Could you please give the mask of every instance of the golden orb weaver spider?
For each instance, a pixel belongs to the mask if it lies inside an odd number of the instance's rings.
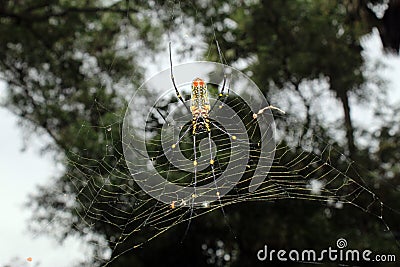
[[[172,55],[171,48],[171,41],[169,44],[170,68],[171,78],[176,94],[178,98],[184,105],[188,111],[192,113],[193,119],[192,123],[193,127],[192,133],[195,134],[197,129],[202,130],[204,126],[209,133],[210,129],[210,121],[208,118],[209,114],[214,107],[217,102],[217,100],[211,108],[208,93],[207,84],[200,78],[195,78],[192,83],[191,88],[191,101],[190,108],[187,106],[180,93],[176,85],[175,80],[173,73]],[[226,74],[224,73],[223,85],[220,93],[217,99],[218,100],[224,96],[224,92],[226,83]],[[224,102],[229,95],[229,88],[228,90],[228,94],[225,95]],[[219,50],[218,42],[217,45]]]
[[[209,163],[211,167],[212,176],[217,190],[216,194],[219,200],[220,194],[215,182],[216,176],[214,168],[214,162],[215,164],[211,143],[211,126],[212,126],[222,131],[223,133],[228,135],[232,140],[236,140],[236,136],[229,133],[210,120],[209,116],[210,112],[214,109],[215,105],[224,95],[227,76],[224,72],[224,76],[222,88],[214,105],[211,107],[209,98],[209,94],[206,82],[200,78],[196,78],[192,81],[191,88],[191,92],[190,107],[188,107],[178,89],[175,80],[173,73],[171,42],[169,44],[170,74],[171,80],[177,97],[183,104],[188,111],[192,114],[192,121],[191,125],[179,139],[177,142],[172,145],[171,149],[174,149],[183,137],[187,134],[190,129],[192,129],[193,145],[193,152],[194,158],[193,162],[194,170],[194,181],[193,185],[196,192],[197,176],[197,164],[196,135],[205,131],[208,135],[209,150],[210,156]],[[229,88],[228,91],[223,102],[225,102],[229,94]],[[175,208],[175,202],[171,202],[171,208]],[[196,194],[195,192],[192,197],[195,198]],[[218,50],[220,49],[217,42]]]
[[[214,104],[210,105],[209,93],[206,82],[200,78],[195,78],[191,83],[191,90],[190,105],[188,106],[180,93],[176,84],[173,72],[172,54],[170,41],[169,45],[170,77],[177,97],[191,115],[192,117],[191,122],[188,127],[175,143],[161,155],[151,159],[156,159],[174,150],[181,141],[184,136],[191,131],[192,138],[193,172],[194,178],[192,183],[194,190],[193,198],[197,197],[196,190],[196,186],[198,182],[198,161],[196,142],[199,134],[206,134],[208,138],[208,142],[209,156],[208,163],[210,167],[210,175],[214,182],[217,199],[220,199],[220,192],[216,182],[215,161],[213,156],[217,156],[215,151],[213,151],[211,143],[212,143],[211,132],[212,128],[217,130],[228,136],[233,141],[249,145],[260,146],[260,142],[252,144],[249,140],[239,140],[235,135],[230,133],[222,127],[219,126],[210,116],[211,113],[220,99],[223,98],[222,103],[219,107],[220,109],[225,104],[229,94],[229,85],[227,94],[224,94],[227,78],[225,70],[224,71],[223,82],[221,90]],[[272,106],[268,106],[253,114],[253,119],[257,121],[257,116],[263,113],[267,109],[275,109],[281,111],[281,110]],[[177,204],[177,201],[171,201],[171,208],[175,208]],[[218,52],[220,51],[219,46],[217,41]]]

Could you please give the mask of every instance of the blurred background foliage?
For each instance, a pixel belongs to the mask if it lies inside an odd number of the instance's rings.
[[[121,125],[127,101],[144,80],[146,70],[152,64],[158,64],[155,56],[167,47],[166,37],[177,36],[176,42],[182,42],[184,53],[192,53],[201,42],[208,60],[219,61],[219,55],[213,40],[217,39],[226,62],[244,71],[257,83],[267,98],[276,106],[287,107],[289,119],[276,121],[288,139],[297,139],[299,149],[311,141],[316,152],[329,143],[362,167],[349,170],[349,176],[362,177],[365,183],[386,203],[399,211],[400,153],[399,108],[388,106],[384,81],[366,68],[361,40],[374,29],[378,30],[386,53],[398,54],[400,39],[400,0],[324,0],[320,1],[298,0],[258,0],[216,1],[200,0],[179,1],[33,0],[2,0],[0,7],[0,78],[7,83],[7,99],[1,104],[18,116],[25,132],[52,137],[43,150],[47,153],[52,152],[65,167],[63,174],[53,177],[51,184],[41,187],[30,199],[29,206],[33,211],[32,231],[61,215],[47,232],[61,241],[70,235],[79,235],[97,244],[94,259],[87,266],[103,263],[105,250],[113,247],[121,231],[107,221],[114,211],[106,205],[95,207],[103,211],[101,219],[84,212],[92,204],[90,198],[74,196],[90,196],[97,181],[106,176],[115,183],[124,183],[129,175],[121,156]],[[276,202],[243,203],[226,207],[226,215],[233,232],[219,210],[194,219],[182,244],[181,240],[187,225],[178,225],[148,243],[117,258],[110,266],[257,266],[256,252],[266,244],[272,248],[325,248],[341,237],[348,238],[353,248],[369,248],[399,254],[395,239],[399,238],[399,217],[384,216],[384,220],[392,227],[390,235],[378,219],[350,206],[340,209],[318,203],[296,200],[284,200]],[[381,123],[373,131],[354,124],[351,111],[352,103],[367,103],[375,111],[374,118]],[[313,108],[317,102],[323,108],[323,100],[315,91],[338,100],[335,110],[320,110]],[[185,26],[200,42],[190,43],[179,34]],[[347,162],[339,157],[332,159],[337,169],[347,169]],[[155,229],[148,228],[132,238],[145,240]],[[341,114],[339,120],[327,123],[326,115]],[[120,197],[133,202],[137,191]],[[302,112],[291,111],[292,104],[301,107]],[[295,96],[295,103],[288,102],[288,95]],[[70,196],[73,201],[65,201],[64,195]],[[79,194],[82,187],[89,192]],[[311,139],[317,134],[321,139]]]

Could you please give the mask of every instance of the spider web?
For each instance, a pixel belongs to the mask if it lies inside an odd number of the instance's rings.
[[[187,111],[178,102],[171,87],[168,92],[158,99],[155,108],[148,107],[149,113],[143,112],[142,117],[135,113],[135,123],[143,125],[147,136],[145,145],[147,156],[141,149],[132,151],[148,160],[141,165],[127,161],[121,145],[131,145],[125,142],[122,134],[125,114],[116,113],[95,100],[92,108],[102,112],[106,111],[114,115],[114,123],[101,124],[95,128],[103,133],[99,138],[107,140],[103,155],[99,158],[86,158],[84,151],[70,151],[68,165],[68,178],[76,193],[70,201],[80,221],[73,224],[82,232],[97,232],[99,225],[105,229],[100,231],[118,233],[106,240],[98,239],[92,242],[98,251],[96,261],[103,266],[108,266],[122,255],[145,245],[177,225],[186,224],[190,230],[190,222],[212,212],[222,212],[224,217],[230,217],[225,208],[242,203],[257,202],[270,202],[289,199],[298,201],[302,200],[313,201],[336,208],[354,206],[371,217],[379,220],[387,231],[391,230],[386,219],[386,213],[393,214],[393,210],[384,203],[366,184],[354,168],[354,163],[350,161],[332,145],[325,142],[315,135],[311,135],[321,146],[309,149],[299,146],[298,136],[285,136],[285,127],[289,127],[296,116],[286,109],[287,115],[277,111],[272,112],[278,123],[273,152],[275,157],[271,158],[271,164],[260,166],[268,169],[263,178],[254,185],[255,191],[249,190],[259,163],[263,158],[260,147],[260,143],[271,141],[274,137],[262,135],[261,127],[275,130],[270,121],[263,121],[263,118],[271,119],[271,111],[260,114],[258,120],[254,119],[254,111],[239,94],[232,92],[226,99],[225,103],[216,105],[216,109],[231,108],[237,115],[244,126],[245,132],[238,131],[236,124],[220,125],[216,120],[211,132],[212,138],[212,149],[208,152],[210,144],[207,134],[199,134],[196,145],[193,147],[193,135],[190,130],[190,123],[181,123],[187,120]],[[245,171],[240,174],[240,179],[227,194],[213,201],[206,202],[200,207],[191,204],[190,199],[176,199],[172,196],[169,203],[158,201],[142,190],[134,180],[128,166],[133,163],[138,167],[146,167],[150,162],[161,176],[169,182],[190,188],[214,182],[226,171],[236,153],[240,153],[241,145],[248,147],[249,153]],[[214,174],[210,165],[199,169],[196,182],[193,178],[192,166],[187,165],[183,170],[176,167],[194,160],[194,147],[198,148],[205,161],[209,161],[210,154],[214,154],[215,162]],[[179,135],[167,135],[167,143],[177,144],[184,158],[172,163],[174,153],[169,146],[163,148],[162,133],[172,129],[178,129]],[[142,106],[137,106],[141,112],[153,96],[159,96],[160,92],[147,90],[147,95],[135,96],[135,101],[143,101]],[[221,87],[221,83],[209,83],[210,96],[215,100]],[[83,124],[76,137],[85,139],[85,134],[93,127]],[[188,84],[179,84],[185,99],[190,99]],[[232,135],[238,136],[245,133],[249,138],[232,140]],[[346,162],[347,168],[340,170],[335,165]],[[162,84],[170,84],[170,79],[164,79]],[[176,110],[176,116],[170,117],[171,112]],[[182,231],[182,240],[186,234]]]
[[[184,223],[189,231],[192,220],[212,212],[222,213],[227,220],[226,227],[230,228],[225,209],[234,204],[254,202],[273,202],[279,200],[316,201],[329,207],[338,208],[353,206],[379,220],[387,232],[391,230],[385,219],[385,213],[394,213],[365,183],[353,168],[354,163],[350,161],[332,145],[325,143],[316,136],[312,136],[321,146],[310,149],[300,147],[296,137],[278,137],[273,150],[275,155],[270,165],[265,173],[265,177],[255,185],[256,191],[249,190],[252,180],[262,158],[261,154],[260,143],[271,141],[271,136],[261,135],[260,123],[267,123],[262,120],[256,120],[251,109],[240,96],[231,91],[224,104],[215,107],[222,110],[228,106],[237,113],[246,130],[247,139],[232,140],[232,134],[239,135],[237,124],[229,125],[225,128],[216,122],[211,132],[212,138],[212,152],[215,157],[214,175],[210,165],[198,171],[196,184],[193,173],[194,150],[190,122],[185,124],[191,116],[177,100],[171,87],[168,93],[160,96],[159,91],[143,90],[147,95],[146,99],[138,95],[133,96],[134,101],[142,101],[139,111],[145,114],[141,117],[135,112],[135,125],[140,121],[145,125],[146,139],[145,152],[133,147],[132,153],[147,160],[140,167],[137,161],[131,162],[124,152],[113,148],[113,154],[106,153],[103,159],[89,159],[85,165],[79,165],[72,159],[69,164],[79,171],[69,179],[76,186],[78,206],[76,210],[79,214],[81,220],[91,229],[98,223],[107,225],[118,234],[101,247],[111,253],[97,259],[106,267],[125,253],[140,248],[170,229]],[[188,188],[195,188],[208,183],[212,183],[223,174],[235,153],[239,153],[241,148],[237,146],[237,142],[249,148],[249,155],[244,173],[240,173],[241,178],[227,194],[213,201],[204,201],[202,206],[195,206],[190,199],[180,199],[172,194],[168,203],[156,200],[136,184],[133,178],[136,173],[129,172],[125,167],[131,164],[137,168],[147,168],[150,163],[166,181]],[[123,115],[118,113],[119,119],[114,125],[99,126],[103,129],[109,147],[124,141],[124,137],[114,136],[115,130],[122,132]],[[198,161],[209,161],[209,141],[206,133],[197,134]],[[162,146],[165,142],[176,145],[184,157],[181,161],[191,161],[184,169],[176,159],[170,145]],[[284,124],[294,115],[273,111],[276,119]],[[167,141],[162,140],[162,132],[178,128],[179,135],[167,135]],[[209,84],[212,102],[217,98],[218,85]],[[146,106],[152,103],[151,94],[159,98],[155,105],[147,109],[151,112],[145,115]],[[182,89],[188,86],[184,84],[178,88],[188,100],[190,91]],[[273,116],[270,111],[258,114],[258,119]],[[334,166],[340,163],[347,162],[345,170],[340,170]],[[107,165],[109,157],[113,158],[114,165]],[[151,181],[154,177],[149,173],[146,178]],[[274,129],[273,125],[268,125],[268,129]],[[217,190],[224,189],[214,185]],[[182,231],[182,240],[186,233]],[[176,116],[168,116],[175,112]],[[103,170],[99,172],[99,165]],[[277,136],[280,130],[278,125]]]

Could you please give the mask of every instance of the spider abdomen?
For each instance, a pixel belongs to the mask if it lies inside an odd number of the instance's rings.
[[[192,85],[191,104],[190,109],[192,113],[193,118],[195,119],[199,117],[207,118],[210,110],[210,106],[207,87],[206,83],[201,79],[197,78],[193,80]]]

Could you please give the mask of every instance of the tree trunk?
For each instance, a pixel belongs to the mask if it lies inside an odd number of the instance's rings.
[[[348,155],[351,159],[355,159],[353,158],[355,155],[356,149],[354,141],[354,129],[352,123],[350,111],[349,100],[348,96],[347,91],[339,92],[338,96],[342,103],[344,114],[344,121],[346,132],[347,143],[348,151]]]

